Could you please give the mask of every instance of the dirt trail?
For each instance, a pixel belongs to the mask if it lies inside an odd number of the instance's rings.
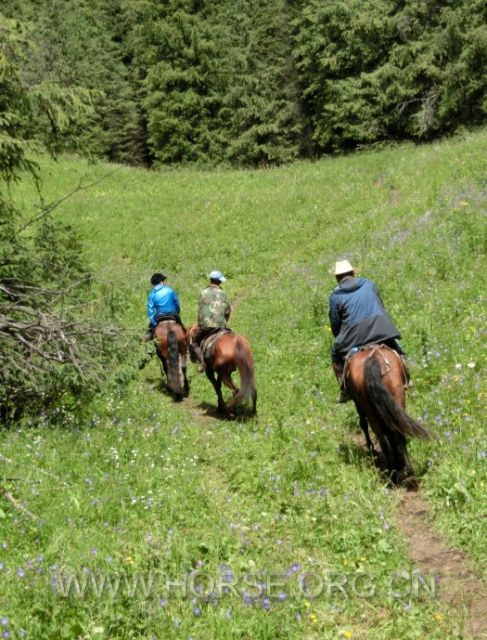
[[[450,547],[437,531],[435,531],[429,520],[429,504],[420,489],[416,492],[404,492],[399,503],[398,516],[398,527],[408,541],[410,558],[423,574],[439,576],[439,589],[438,593],[440,600],[458,620],[459,628],[470,638],[487,638],[487,587],[476,575],[473,569],[472,562],[463,551]]]
[[[477,639],[487,638],[487,586],[475,573],[472,561],[465,552],[450,546],[430,522],[430,506],[421,489],[415,492],[400,489],[400,497],[398,506],[397,523],[399,529],[408,542],[410,559],[423,576],[437,576],[439,601],[458,625],[459,637]],[[363,434],[353,434],[352,439],[356,445],[367,451]],[[379,446],[375,443],[376,450],[380,450]]]

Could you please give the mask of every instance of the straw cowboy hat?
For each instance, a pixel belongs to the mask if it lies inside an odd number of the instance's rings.
[[[355,272],[355,270],[348,260],[344,260],[340,261],[337,261],[335,265],[334,274],[335,276],[342,275],[346,273]]]

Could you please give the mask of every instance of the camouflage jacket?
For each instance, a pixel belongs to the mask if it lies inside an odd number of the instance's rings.
[[[230,316],[231,308],[230,302],[225,292],[217,285],[212,284],[201,291],[198,310],[198,325],[207,328],[226,328],[226,322]]]

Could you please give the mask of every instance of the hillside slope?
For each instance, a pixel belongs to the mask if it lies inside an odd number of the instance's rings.
[[[401,491],[389,489],[357,443],[358,422],[353,407],[333,404],[338,390],[329,367],[330,334],[327,323],[327,298],[334,284],[330,271],[335,259],[346,257],[378,284],[387,307],[403,333],[403,345],[409,355],[414,384],[407,409],[438,433],[438,442],[411,442],[410,453],[428,501],[432,525],[442,531],[448,544],[463,548],[485,581],[487,456],[484,429],[485,395],[487,130],[434,145],[399,147],[263,171],[169,171],[160,173],[102,165],[90,166],[78,159],[41,160],[45,197],[50,201],[70,191],[83,176],[106,179],[64,201],[57,214],[80,230],[99,281],[99,294],[118,306],[120,323],[142,336],[145,328],[145,298],[151,273],[163,268],[181,297],[184,322],[195,320],[197,296],[209,270],[219,268],[229,277],[225,287],[235,304],[230,326],[250,338],[255,354],[260,413],[257,421],[222,422],[213,417],[214,395],[209,383],[193,370],[191,399],[175,406],[159,387],[160,373],[154,361],[127,386],[125,392],[107,391],[78,419],[59,410],[57,420],[41,416],[41,426],[1,433],[0,452],[10,479],[1,482],[41,520],[34,520],[8,503],[0,505],[1,610],[16,637],[25,629],[30,638],[317,638],[468,637],[468,624],[460,609],[447,616],[441,598],[403,585],[411,570],[406,541],[396,524]],[[87,580],[86,592],[64,596],[65,578],[74,575]],[[16,195],[26,211],[33,208],[34,193],[24,184]],[[99,588],[101,578],[125,576],[119,589]],[[197,591],[191,570],[205,574]],[[167,582],[179,580],[185,584],[168,588]]]

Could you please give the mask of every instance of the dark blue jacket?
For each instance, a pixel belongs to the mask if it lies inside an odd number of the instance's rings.
[[[157,284],[151,291],[148,296],[147,305],[147,311],[151,326],[156,326],[156,316],[164,314],[179,314],[180,310],[180,304],[177,296],[173,289],[166,285],[162,284]]]
[[[329,316],[331,329],[335,338],[333,349],[335,353],[345,356],[351,348],[394,338],[400,338],[400,333],[387,314],[376,286],[372,281],[363,278],[347,277],[334,290],[329,299]]]

